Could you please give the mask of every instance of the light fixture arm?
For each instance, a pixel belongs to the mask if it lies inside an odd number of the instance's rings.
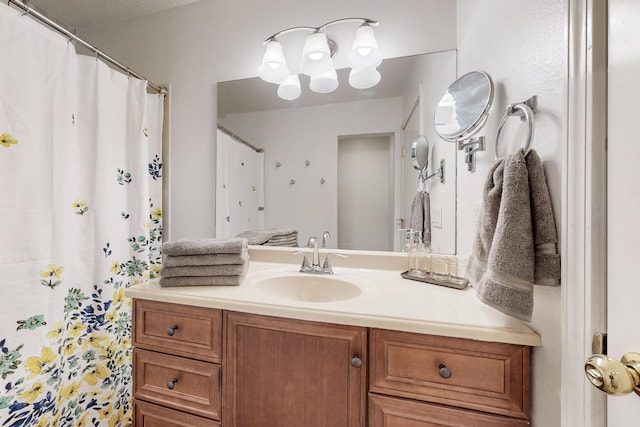
[[[327,28],[334,25],[344,23],[360,23],[363,25],[375,26],[379,26],[379,22],[371,19],[365,18],[344,18],[329,22],[318,28],[318,31],[323,31]]]
[[[329,27],[339,24],[344,23],[354,23],[352,22],[360,23],[364,25],[375,26],[379,26],[379,22],[371,19],[365,18],[344,18],[332,21],[331,21],[319,27],[299,26],[286,29],[278,32],[267,38],[262,44],[265,45],[272,41],[275,41],[279,37],[291,33],[301,31],[307,31],[312,33],[325,31]]]

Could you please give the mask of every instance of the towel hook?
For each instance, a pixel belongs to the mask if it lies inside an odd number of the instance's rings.
[[[525,155],[529,152],[534,135],[535,127],[534,115],[537,110],[537,96],[534,96],[523,102],[511,104],[507,106],[506,111],[499,124],[496,138],[495,149],[495,160],[498,160],[498,149],[503,128],[508,118],[515,115],[520,117],[522,121],[526,121],[528,128],[528,135],[524,149]]]

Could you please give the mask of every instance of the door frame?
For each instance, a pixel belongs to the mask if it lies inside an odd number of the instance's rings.
[[[607,164],[606,149],[607,127],[607,46],[608,2],[604,0],[568,0],[567,37],[568,53],[566,142],[563,151],[564,156],[562,199],[562,236],[561,249],[563,256],[562,288],[561,425],[567,427],[575,426],[596,427],[606,426],[606,396],[590,385],[584,374],[584,361],[592,352],[592,337],[597,332],[606,332],[606,200]]]

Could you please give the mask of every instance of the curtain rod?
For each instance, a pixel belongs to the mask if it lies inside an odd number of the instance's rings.
[[[217,128],[229,136],[233,139],[249,147],[255,151],[259,153],[264,153],[264,149],[255,147],[255,146],[233,133],[233,132],[218,124]]]
[[[25,14],[29,14],[57,31],[79,43],[86,48],[94,52],[97,57],[102,58],[123,71],[132,76],[141,80],[145,80],[148,86],[161,94],[165,94],[168,93],[167,89],[159,85],[154,84],[147,79],[131,70],[122,64],[100,50],[96,47],[88,43],[63,27],[34,9],[29,5],[27,0],[20,1],[16,0],[8,0],[8,5],[13,4],[25,12]]]

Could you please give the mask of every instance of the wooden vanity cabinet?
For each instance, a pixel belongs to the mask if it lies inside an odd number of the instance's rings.
[[[133,313],[134,373],[133,378],[134,406],[134,426],[154,426],[171,427],[178,426],[220,426],[222,398],[221,390],[222,362],[222,312],[218,310],[144,300],[134,298]]]
[[[335,427],[361,427],[366,425],[367,334],[366,328],[302,321],[232,312],[224,312],[225,346],[223,391],[224,395],[224,427],[267,427],[274,426]]]
[[[475,426],[480,427],[529,425],[530,384],[530,348],[525,346],[375,329],[370,330],[369,427]]]
[[[530,348],[526,346],[281,318],[137,299],[133,299],[134,389],[134,427],[195,427],[208,426],[243,427],[421,427],[443,426],[456,427],[529,426],[530,384]]]

